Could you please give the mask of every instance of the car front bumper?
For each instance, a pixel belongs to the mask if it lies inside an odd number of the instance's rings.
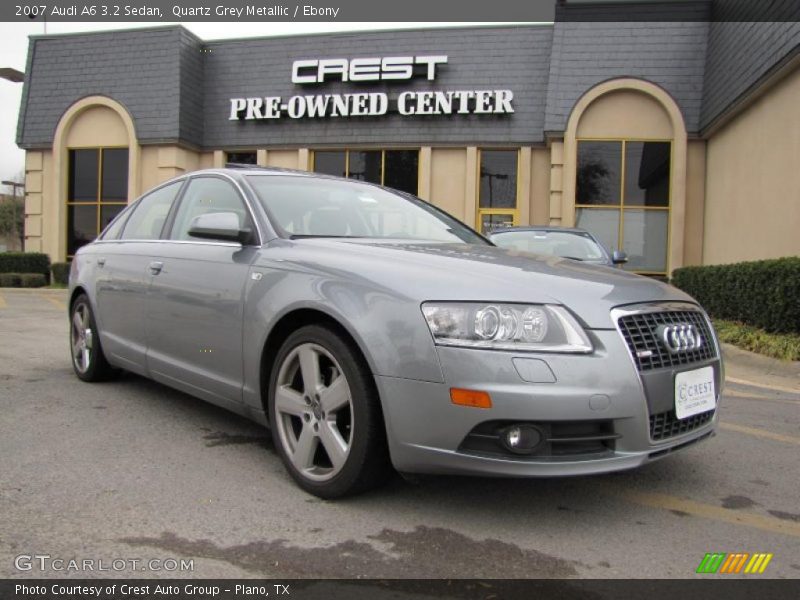
[[[394,466],[401,472],[467,474],[490,476],[561,476],[600,473],[633,468],[659,458],[714,434],[718,421],[722,367],[719,359],[688,365],[658,374],[661,385],[671,386],[675,373],[710,365],[715,368],[717,407],[711,418],[688,430],[657,441],[651,439],[650,419],[652,411],[641,379],[618,330],[591,330],[595,351],[587,355],[553,354],[532,354],[446,347],[437,347],[445,382],[437,383],[390,377],[377,377]],[[546,454],[516,455],[499,447],[499,452],[484,452],[470,447],[467,438],[474,431],[493,423],[509,424],[530,423],[545,427],[596,424],[613,433],[614,439],[584,452],[578,444],[572,451]],[[450,398],[450,388],[462,388],[489,392],[493,407],[486,409],[454,405]],[[661,390],[661,396],[673,397],[671,390]]]

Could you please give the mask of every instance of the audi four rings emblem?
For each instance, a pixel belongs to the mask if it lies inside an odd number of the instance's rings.
[[[659,337],[669,351],[673,353],[685,352],[701,348],[703,344],[703,338],[698,332],[693,324],[660,325],[658,333]]]

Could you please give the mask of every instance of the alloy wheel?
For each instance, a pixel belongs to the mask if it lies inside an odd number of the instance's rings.
[[[275,403],[276,425],[280,441],[286,454],[299,473],[308,479],[319,482],[330,480],[342,470],[350,452],[353,438],[353,404],[351,392],[342,368],[332,354],[320,345],[312,343],[303,343],[294,348],[286,357],[279,368],[274,398]]]
[[[91,365],[93,342],[94,342],[88,305],[79,303],[74,310],[71,325],[71,340],[73,361],[77,370],[83,374],[87,372]]]

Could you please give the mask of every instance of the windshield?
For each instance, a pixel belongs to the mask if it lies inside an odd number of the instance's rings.
[[[273,222],[285,234],[293,238],[310,237],[356,237],[421,240],[437,242],[487,244],[483,238],[447,214],[412,196],[367,184],[323,178],[271,175],[248,175],[248,179]]]
[[[498,246],[539,254],[550,255],[594,262],[607,260],[604,252],[600,245],[587,233],[581,232],[534,230],[535,231],[512,231],[494,234],[491,239]]]

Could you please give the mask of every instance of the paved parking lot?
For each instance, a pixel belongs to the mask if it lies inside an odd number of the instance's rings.
[[[769,552],[775,554],[763,577],[800,578],[800,383],[789,378],[762,379],[730,370],[722,405],[722,425],[718,437],[639,470],[607,476],[541,480],[434,478],[413,486],[398,477],[378,492],[343,501],[325,502],[300,491],[286,475],[265,431],[242,418],[131,374],[111,383],[89,385],[74,377],[69,363],[65,292],[0,290],[0,577],[77,575],[49,570],[16,571],[13,558],[21,554],[45,554],[66,559],[194,559],[193,572],[103,572],[102,576],[287,577],[691,577],[706,552]]]

